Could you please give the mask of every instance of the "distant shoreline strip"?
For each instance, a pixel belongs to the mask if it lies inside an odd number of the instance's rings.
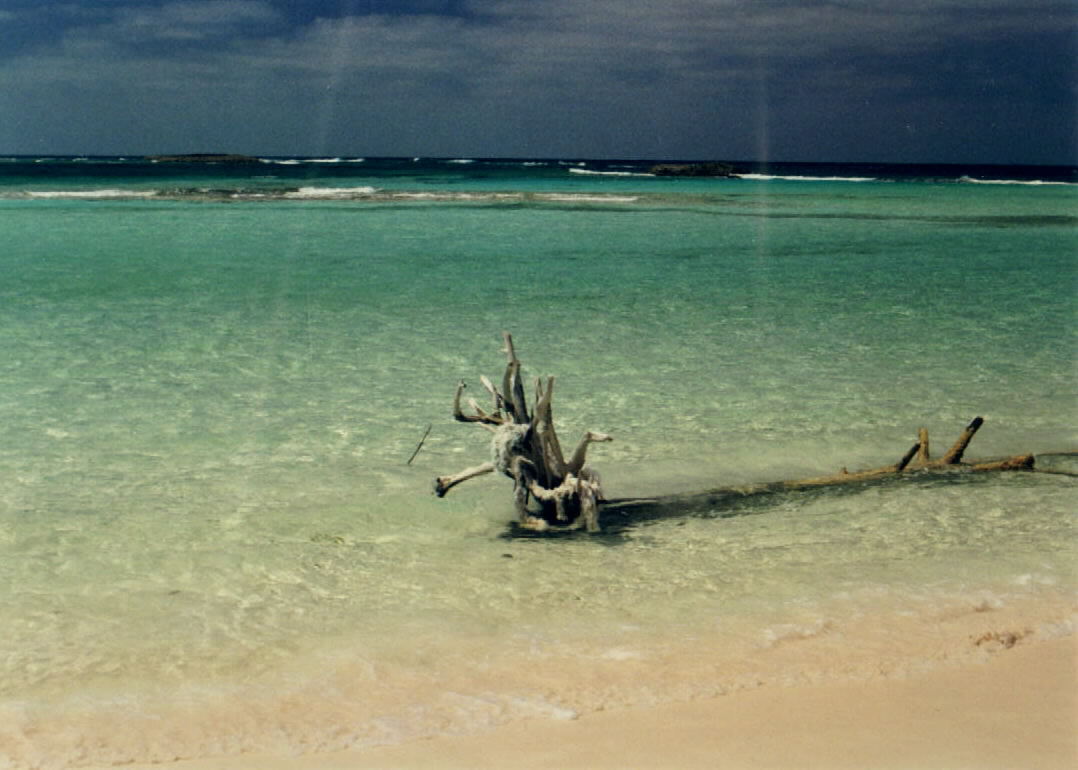
[[[267,188],[216,188],[206,187],[171,189],[165,188],[146,189],[114,187],[79,189],[28,190],[22,189],[0,190],[0,199],[116,201],[141,200],[268,201],[469,202],[476,203],[567,203],[626,204],[662,198],[662,192],[623,193],[596,191],[552,191],[546,192],[488,191],[423,191],[389,190],[367,185],[346,187],[309,185],[297,187]],[[830,183],[861,183],[890,181],[871,177],[823,177],[782,175],[744,174],[739,177],[745,181],[767,183],[772,181]],[[1076,183],[1041,180],[986,180],[965,177],[955,180],[939,180],[939,183],[1037,187],[1078,187]],[[570,169],[572,173],[607,176],[651,176],[632,172],[594,172]]]
[[[635,203],[644,196],[596,192],[579,193],[563,192],[451,192],[389,191],[369,186],[345,187],[324,187],[306,186],[276,190],[220,189],[202,188],[179,190],[129,190],[113,188],[76,190],[42,190],[16,191],[9,194],[0,193],[0,199],[89,200],[152,200],[171,201],[194,200],[219,201],[350,201],[405,202],[545,203]]]

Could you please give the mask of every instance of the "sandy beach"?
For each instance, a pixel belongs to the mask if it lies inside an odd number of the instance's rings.
[[[356,752],[296,757],[249,756],[177,762],[166,766],[181,770],[220,770],[255,767],[271,770],[319,770],[423,768],[731,768],[914,768],[1051,770],[1078,767],[1078,645],[1073,636],[1046,640],[1003,640],[984,662],[942,668],[920,675],[866,682],[789,687],[766,687],[709,700],[587,715],[573,721],[529,721],[477,735],[443,737]],[[163,768],[163,764],[127,766],[136,769]]]

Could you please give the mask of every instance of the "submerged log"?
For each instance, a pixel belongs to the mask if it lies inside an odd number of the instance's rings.
[[[455,474],[439,476],[434,483],[434,493],[440,498],[462,481],[498,471],[513,480],[514,503],[520,527],[533,531],[585,529],[589,532],[600,531],[599,506],[606,502],[598,474],[586,464],[587,450],[591,443],[612,441],[609,435],[587,431],[566,462],[555,430],[551,406],[555,378],[536,378],[534,410],[529,411],[511,334],[505,332],[504,337],[507,362],[500,391],[482,375],[480,381],[493,400],[493,411],[487,412],[473,399],[467,400],[472,413],[465,413],[460,402],[467,385],[461,380],[453,396],[453,416],[458,421],[476,423],[491,432],[491,460]],[[844,468],[838,473],[826,476],[714,489],[703,493],[653,498],[625,498],[609,502],[623,512],[639,506],[698,506],[701,501],[730,499],[752,495],[842,485],[898,477],[910,474],[1033,470],[1036,456],[1027,454],[969,463],[961,462],[967,447],[984,422],[983,417],[975,417],[939,461],[930,458],[928,430],[920,427],[917,441],[894,464],[850,473]]]

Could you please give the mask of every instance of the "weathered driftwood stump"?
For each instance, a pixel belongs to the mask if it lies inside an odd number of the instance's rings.
[[[520,363],[516,356],[511,335],[506,332],[503,336],[508,360],[500,391],[485,377],[479,378],[493,399],[493,412],[485,412],[474,399],[467,400],[473,412],[465,415],[461,407],[461,399],[466,386],[463,380],[457,386],[453,401],[453,416],[458,421],[476,423],[491,432],[492,460],[454,474],[438,477],[434,484],[435,495],[441,497],[460,482],[498,470],[513,480],[515,509],[521,526],[534,530],[586,528],[591,533],[599,530],[598,505],[603,498],[599,475],[585,464],[587,449],[591,443],[611,441],[611,436],[587,431],[567,462],[564,457],[554,427],[551,405],[555,377],[536,378],[534,410],[529,413],[520,372]]]

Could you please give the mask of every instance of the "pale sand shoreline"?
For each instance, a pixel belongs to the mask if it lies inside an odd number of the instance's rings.
[[[477,735],[449,736],[366,750],[288,758],[252,755],[148,765],[124,765],[133,770],[229,770],[254,767],[261,770],[490,769],[586,768],[593,770],[640,768],[846,769],[1049,770],[1078,767],[1078,636],[1040,641],[1022,640],[1011,649],[999,649],[987,662],[962,664],[904,678],[790,687],[765,687],[708,700],[586,715],[574,721],[527,721]]]

